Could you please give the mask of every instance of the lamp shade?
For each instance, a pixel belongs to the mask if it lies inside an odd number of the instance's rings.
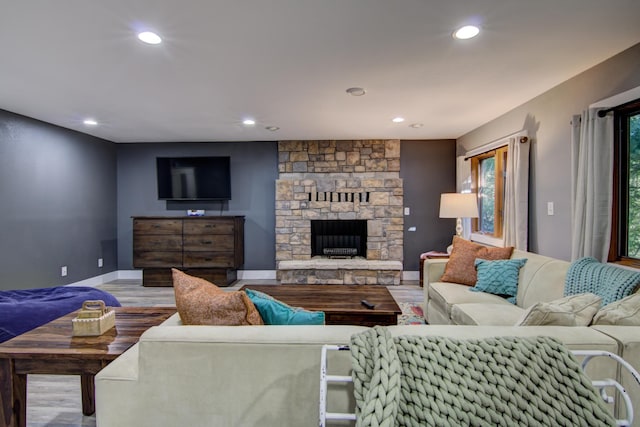
[[[474,218],[478,217],[478,210],[477,197],[475,193],[441,193],[440,210],[439,218]]]

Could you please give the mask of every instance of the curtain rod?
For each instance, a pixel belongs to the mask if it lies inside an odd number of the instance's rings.
[[[617,108],[615,107],[610,108],[601,110],[598,111],[597,116],[601,118],[605,117],[608,113],[613,111]]]
[[[464,156],[464,161],[467,161],[468,159],[477,155],[485,153],[497,148],[507,145],[510,138],[520,136],[519,141],[521,143],[525,143],[529,141],[526,130],[520,130],[509,135],[499,138],[488,143],[482,145],[474,149],[469,150],[467,154],[472,153]]]

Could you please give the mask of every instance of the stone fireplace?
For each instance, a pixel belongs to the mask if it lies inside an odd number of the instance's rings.
[[[283,141],[279,143],[279,178],[276,182],[276,249],[277,277],[284,283],[368,284],[399,284],[402,272],[403,246],[403,183],[399,176],[400,162],[400,142],[396,140],[350,140],[346,141]],[[354,221],[355,229],[347,229],[341,221]],[[326,247],[334,250],[334,257],[324,252]]]

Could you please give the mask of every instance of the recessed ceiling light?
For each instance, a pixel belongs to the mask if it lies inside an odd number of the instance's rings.
[[[391,120],[395,123],[401,123],[405,121],[406,120],[402,117],[396,117]]]
[[[423,123],[414,123],[408,126],[412,127],[410,128],[416,128],[414,129],[420,128],[424,126]]]
[[[251,119],[244,119],[242,123],[246,126],[252,126],[256,124],[255,120]]]
[[[94,126],[98,125],[98,122],[96,120],[92,119],[86,119],[82,122],[86,125],[90,126]]]
[[[364,88],[356,87],[350,87],[352,88],[348,88],[346,91],[349,95],[356,96],[363,96],[366,92]]]
[[[271,131],[276,131],[280,129],[279,127],[275,126],[266,126],[265,129]]]
[[[160,36],[153,32],[147,31],[143,32],[140,32],[137,37],[142,41],[148,44],[159,44],[163,41],[162,40]]]
[[[470,39],[478,35],[481,30],[476,26],[471,25],[467,25],[460,28],[453,33],[453,37],[456,39],[463,40]]]

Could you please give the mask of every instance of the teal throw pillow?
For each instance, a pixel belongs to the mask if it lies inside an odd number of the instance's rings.
[[[325,316],[324,312],[318,311],[319,312],[308,311],[301,308],[292,307],[264,293],[250,289],[243,289],[257,309],[261,316],[265,325],[324,325],[325,321]]]
[[[489,261],[488,260],[476,259],[475,264],[477,271],[477,281],[474,287],[470,288],[471,291],[478,292],[486,292],[504,297],[514,305],[516,302],[516,298],[519,275],[520,268],[526,263],[527,259],[516,259]]]

